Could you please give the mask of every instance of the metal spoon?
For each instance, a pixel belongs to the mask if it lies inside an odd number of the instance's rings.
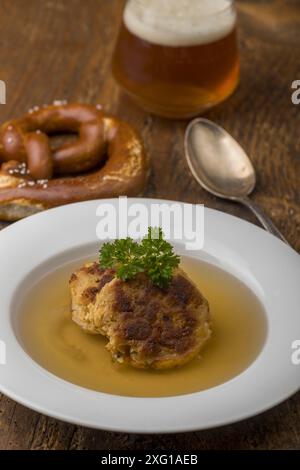
[[[252,201],[247,197],[254,189],[256,182],[255,171],[247,155],[238,143],[222,128],[216,124],[206,119],[201,118],[197,118],[188,125],[185,135],[185,154],[190,169],[195,178],[201,186],[209,192],[219,197],[231,200],[242,204],[250,209],[256,216],[262,225],[267,231],[276,236],[286,243],[288,243],[267,215]]]

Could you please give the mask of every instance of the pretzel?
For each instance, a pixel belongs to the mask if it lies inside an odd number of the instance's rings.
[[[7,122],[0,128],[0,165],[2,161],[0,176],[0,218],[7,220],[14,220],[43,209],[78,201],[126,195],[139,195],[145,184],[147,173],[147,163],[144,149],[141,139],[132,127],[125,122],[105,114],[95,106],[79,104],[59,104],[32,110],[21,118]],[[50,136],[58,133],[76,133],[78,137],[75,142],[68,142],[56,147],[52,146]]]

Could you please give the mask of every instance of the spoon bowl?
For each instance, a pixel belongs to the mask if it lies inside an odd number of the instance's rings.
[[[203,188],[219,197],[230,199],[234,199],[248,196],[254,189],[256,182],[256,178],[254,169],[250,161],[242,147],[222,128],[214,123],[206,119],[198,118],[190,123],[186,131],[185,138],[185,147],[187,159],[190,169],[195,178]]]
[[[286,241],[274,224],[253,201],[248,198],[254,189],[256,184],[256,177],[254,168],[250,160],[244,150],[232,136],[222,128],[213,122],[203,118],[197,118],[188,125],[185,135],[185,153],[188,165],[193,175],[199,184],[207,191],[219,197],[235,201],[247,206],[254,213],[266,230],[286,242]]]

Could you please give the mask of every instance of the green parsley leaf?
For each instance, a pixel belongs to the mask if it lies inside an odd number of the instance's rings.
[[[140,262],[140,246],[130,238],[116,240],[112,243],[105,243],[100,250],[99,259],[100,266],[104,268],[112,268],[116,270],[116,276],[123,280],[134,278],[138,273],[143,271],[143,268]]]
[[[101,248],[99,254],[99,263],[102,268],[112,268],[116,270],[116,276],[125,281],[133,278],[139,273],[144,272],[151,280],[154,285],[165,289],[170,283],[174,269],[180,264],[180,258],[174,253],[172,245],[164,239],[163,233],[161,228],[153,228],[149,227],[147,236],[139,244],[130,238],[122,239],[109,243],[105,243]]]

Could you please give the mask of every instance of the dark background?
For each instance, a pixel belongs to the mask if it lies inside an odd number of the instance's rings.
[[[123,0],[0,0],[0,79],[7,83],[7,105],[0,105],[0,122],[21,115],[29,108],[59,99],[103,104],[106,110],[128,120],[141,131],[151,160],[151,175],[145,196],[202,203],[256,222],[247,210],[230,203],[218,200],[204,192],[191,177],[183,157],[183,135],[186,125],[184,121],[170,121],[151,116],[139,109],[121,92],[111,76],[110,63],[122,11]],[[249,154],[258,172],[258,185],[253,197],[273,219],[295,249],[300,250],[300,108],[291,103],[291,82],[300,78],[300,2],[296,0],[239,0],[239,30],[242,65],[241,84],[232,98],[221,106],[207,113],[207,117],[221,124],[239,140]],[[252,419],[219,429],[196,433],[160,436],[141,436],[101,432],[63,423],[35,413],[0,394],[0,449],[192,449],[300,449],[300,393],[272,410]]]

